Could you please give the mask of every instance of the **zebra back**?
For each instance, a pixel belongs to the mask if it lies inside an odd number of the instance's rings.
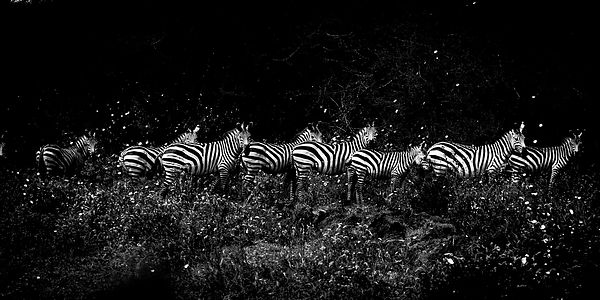
[[[321,173],[333,175],[342,173],[346,165],[350,160],[351,156],[358,150],[365,148],[369,142],[373,141],[377,135],[377,131],[372,123],[361,129],[350,141],[334,144],[328,144],[320,142],[305,142],[295,146],[292,152],[294,166],[300,177],[306,177],[308,172],[313,169]]]
[[[508,164],[508,160],[513,150],[520,154],[525,146],[525,138],[523,134],[524,124],[522,123],[519,129],[514,129],[507,132],[499,139],[490,144],[478,146],[472,146],[449,142],[439,142],[435,144],[427,150],[426,165],[432,167],[436,175],[442,175],[451,172],[460,177],[468,177],[480,175],[486,172],[492,172],[503,168]]]

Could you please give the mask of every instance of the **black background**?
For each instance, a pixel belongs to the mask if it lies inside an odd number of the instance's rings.
[[[273,113],[282,114],[284,119],[294,124],[292,131],[305,121],[293,111],[276,111],[287,90],[308,88],[321,70],[297,70],[284,66],[274,67],[266,61],[287,56],[296,46],[298,33],[307,27],[329,22],[339,32],[368,31],[400,22],[417,24],[442,34],[461,33],[468,37],[474,52],[492,47],[502,54],[504,66],[514,81],[515,96],[527,99],[516,114],[529,123],[530,135],[551,144],[558,143],[568,129],[586,128],[585,150],[590,154],[598,152],[598,142],[594,128],[596,114],[591,76],[596,57],[591,4],[573,2],[487,1],[306,1],[286,0],[275,2],[245,1],[184,2],[176,1],[33,1],[29,3],[13,3],[2,12],[3,84],[0,130],[16,143],[10,151],[22,153],[23,162],[40,143],[56,140],[64,128],[56,128],[56,119],[64,112],[70,113],[69,130],[76,132],[84,128],[103,128],[109,119],[94,112],[114,100],[114,94],[126,98],[128,86],[138,85],[155,94],[167,93],[174,100],[204,93],[209,99],[217,93],[232,94],[241,119],[269,125]],[[273,127],[264,125],[256,131],[263,136]],[[205,101],[226,101],[214,98]]]

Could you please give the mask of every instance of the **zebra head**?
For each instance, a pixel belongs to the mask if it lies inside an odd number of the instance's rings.
[[[421,165],[426,156],[426,148],[425,141],[422,141],[419,145],[412,148],[411,150],[411,154],[414,158],[413,162],[417,165]]]
[[[251,140],[250,139],[251,134],[248,130],[250,124],[238,123],[235,129],[234,130],[234,135],[238,142],[238,144],[241,148],[245,148],[249,144]]]
[[[93,155],[96,151],[97,140],[96,137],[96,133],[94,132],[88,136],[84,136],[87,138],[87,150],[90,155]]]
[[[374,122],[370,123],[366,127],[362,128],[358,134],[359,139],[363,141],[365,145],[372,141],[376,138],[377,134],[377,130],[375,126],[374,127]]]
[[[518,154],[522,153],[524,148],[526,148],[525,139],[525,137],[523,131],[525,125],[523,121],[518,129],[514,129],[512,130],[508,133],[510,141],[510,145]]]
[[[95,133],[91,133],[87,131],[86,132],[86,133],[78,139],[75,143],[75,147],[85,155],[83,156],[91,155],[95,153],[96,149],[97,139],[96,141]]]
[[[306,130],[308,131],[309,137],[309,141],[310,141],[322,142],[322,134],[316,124],[311,124],[309,126]]]
[[[199,125],[195,125],[197,126],[192,130],[188,132],[182,142],[183,143],[197,143],[197,134],[200,129]]]
[[[573,132],[571,133],[572,137],[567,138],[570,150],[574,153],[575,153],[579,152],[579,148],[581,144],[581,137],[582,133],[581,131],[577,133]]]

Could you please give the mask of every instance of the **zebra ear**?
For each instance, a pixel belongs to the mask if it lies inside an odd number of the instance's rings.
[[[193,129],[193,133],[197,133],[200,129],[200,126],[199,125],[195,125],[197,126]]]
[[[523,128],[524,130],[525,125],[524,121],[522,121],[520,126],[519,128],[519,132],[522,133],[523,133]]]

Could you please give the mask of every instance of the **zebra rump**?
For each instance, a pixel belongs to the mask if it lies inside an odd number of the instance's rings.
[[[197,132],[201,129],[197,126],[192,130],[188,130],[170,142],[160,147],[131,146],[121,152],[119,158],[119,162],[124,171],[130,178],[139,179],[146,177],[150,177],[161,169],[157,165],[158,157],[168,146],[174,143],[195,143],[197,140]]]

